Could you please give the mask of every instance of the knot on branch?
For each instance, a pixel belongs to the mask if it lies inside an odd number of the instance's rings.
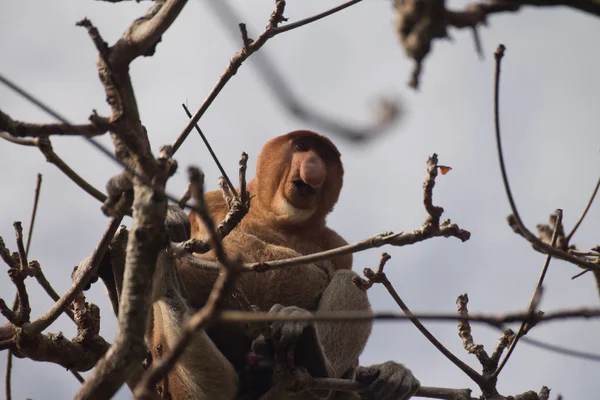
[[[100,310],[98,306],[86,302],[83,293],[80,293],[73,303],[74,319],[77,326],[77,335],[73,340],[74,343],[87,344],[91,343],[99,335],[100,329]]]
[[[172,145],[166,145],[161,147],[159,156],[158,161],[158,165],[161,171],[168,176],[164,178],[171,177],[176,171],[178,166],[176,161],[172,157],[174,152]]]
[[[267,30],[272,29],[276,29],[280,23],[288,21],[288,19],[283,16],[285,10],[286,2],[285,0],[276,0],[276,4],[275,8],[271,14],[269,20],[269,22],[267,26]]]
[[[387,282],[387,277],[383,271],[385,264],[392,258],[389,254],[384,252],[381,256],[378,267],[376,272],[369,268],[366,268],[362,271],[366,279],[361,278],[357,276],[352,278],[352,282],[358,287],[363,290],[368,290],[375,283],[383,283]]]
[[[396,18],[396,28],[401,42],[407,55],[416,61],[409,84],[414,89],[418,89],[422,61],[430,51],[433,39],[438,38],[442,38],[447,36],[446,25],[444,20],[445,10],[443,1],[434,1],[426,2],[415,0],[395,0]]]

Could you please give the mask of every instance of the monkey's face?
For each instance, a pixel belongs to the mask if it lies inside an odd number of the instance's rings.
[[[270,210],[275,213],[279,221],[296,224],[304,222],[314,217],[323,219],[331,211],[339,196],[342,184],[343,170],[338,149],[326,138],[310,131],[296,131],[269,141],[264,147],[259,158],[259,163],[257,169],[261,197],[270,196]],[[270,171],[272,180],[265,180],[265,171]]]

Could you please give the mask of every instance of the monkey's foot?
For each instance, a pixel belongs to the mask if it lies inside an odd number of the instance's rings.
[[[402,400],[409,399],[420,387],[420,383],[414,376],[410,370],[403,365],[392,361],[366,367],[360,366],[356,369],[355,380],[368,384],[369,388],[365,391],[361,393],[361,399],[370,400],[370,399],[385,400]]]

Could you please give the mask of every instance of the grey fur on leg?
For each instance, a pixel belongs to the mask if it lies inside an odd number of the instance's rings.
[[[358,365],[358,357],[362,352],[370,334],[372,325],[372,321],[353,321],[349,322],[316,322],[319,339],[328,360],[333,368],[333,373],[329,376],[340,378],[347,371]],[[330,283],[322,295],[319,305],[319,311],[329,312],[346,311],[371,311],[370,305],[366,291],[359,288],[353,283],[353,279],[357,274],[350,270],[338,270],[334,274]]]

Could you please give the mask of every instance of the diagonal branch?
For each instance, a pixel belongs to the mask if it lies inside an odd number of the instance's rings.
[[[566,237],[566,241],[567,245],[569,244],[571,239],[583,221],[587,214],[591,206],[600,187],[600,178],[599,178],[587,204],[583,212],[571,231]]]
[[[384,266],[386,262],[391,257],[386,253],[382,253],[382,258],[376,273],[367,267],[364,271],[367,280],[357,279],[353,280],[359,287],[366,288],[370,287],[374,283],[382,283],[388,292],[404,313],[404,314],[415,326],[443,355],[460,369],[476,383],[479,385],[482,383],[482,376],[457,357],[450,351],[421,323],[419,319],[408,307],[403,301],[383,271]]]
[[[362,1],[360,0],[353,0],[311,17],[279,27],[279,23],[285,20],[283,13],[285,6],[285,0],[276,0],[276,7],[264,31],[253,41],[245,41],[241,51],[235,54],[215,85],[199,108],[186,125],[173,144],[174,153],[178,150],[200,119],[211,105],[228,82],[237,72],[242,63],[255,53],[270,39],[277,35],[306,25],[343,10]],[[342,135],[348,139],[361,140],[378,133],[391,124],[399,112],[396,106],[389,101],[382,104],[382,114],[380,118],[372,127],[357,129],[340,123],[318,113],[299,101],[276,68],[263,56],[256,60],[260,63],[258,70],[273,93],[292,114],[306,121],[315,123],[322,126],[326,129]],[[237,24],[238,19],[225,2],[211,2],[223,20],[227,21],[227,26],[232,21]]]
[[[33,335],[41,332],[51,325],[73,301],[78,293],[82,291],[93,275],[97,273],[97,268],[108,247],[113,236],[120,224],[121,218],[111,220],[102,237],[100,242],[88,260],[89,262],[82,268],[78,268],[78,274],[69,290],[45,313],[36,320],[28,324],[24,324],[22,328],[23,332],[28,335]]]
[[[547,255],[531,299],[528,308],[528,312],[533,314],[534,313],[541,294],[542,287],[552,256],[549,254]],[[520,326],[518,331],[513,340],[512,340],[505,356],[496,369],[493,375],[497,377],[506,364],[521,336],[525,335],[530,328],[524,321]],[[562,225],[562,210],[558,209],[556,213],[557,215],[553,232],[551,246],[555,246],[557,240],[559,227]]]

